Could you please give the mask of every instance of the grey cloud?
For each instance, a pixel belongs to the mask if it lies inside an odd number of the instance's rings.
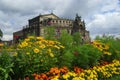
[[[120,11],[120,5],[119,7],[118,2],[119,0],[84,0],[14,0],[16,1],[10,0],[0,0],[0,28],[4,29],[4,30],[5,36],[14,32],[18,30],[22,29],[22,27],[28,23],[28,19],[30,19],[40,14],[40,13],[43,14],[50,13],[53,11],[57,16],[61,17],[74,19],[74,18],[77,12],[86,22],[86,26],[88,31],[89,30],[91,34],[92,35],[97,34],[101,34],[106,32],[115,33],[120,32],[120,27],[119,29],[120,23],[119,24],[120,19],[120,15],[117,11]],[[111,16],[111,14],[107,15],[106,14],[112,12],[109,12],[111,9],[112,6],[112,10],[116,11],[116,12],[117,13]],[[99,14],[100,15],[102,15],[103,18],[101,18],[101,16],[95,16]],[[104,11],[108,12],[104,14],[103,13]],[[11,38],[9,37],[7,37],[11,39],[12,38],[12,35],[11,36]],[[105,21],[100,21],[102,19]],[[5,29],[9,29],[8,31],[6,30]],[[4,26],[6,27],[1,27]],[[111,2],[113,1],[113,3]]]
[[[120,13],[116,12],[112,13],[100,14],[96,14],[95,18],[87,24],[87,28],[90,30],[91,34],[91,35],[98,34],[120,34],[120,22],[119,24],[120,18]]]
[[[89,16],[95,15],[93,14],[99,12],[99,10],[101,6],[102,1],[98,0],[77,0],[75,1],[73,0],[67,9],[64,13],[63,15],[66,16],[71,17],[75,16],[76,12],[77,13],[83,17],[86,18]]]

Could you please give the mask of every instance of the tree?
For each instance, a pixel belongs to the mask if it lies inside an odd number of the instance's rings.
[[[1,29],[0,30],[0,42],[2,37],[3,37],[3,33]]]
[[[44,37],[48,40],[56,40],[55,35],[55,28],[52,26],[48,26],[50,27],[46,27],[44,31],[46,31],[44,33]]]
[[[73,35],[73,41],[74,41],[73,43],[74,45],[78,45],[83,44],[82,40],[82,36],[81,36],[80,32],[75,32]]]

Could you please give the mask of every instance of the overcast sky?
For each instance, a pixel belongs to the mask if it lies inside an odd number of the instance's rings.
[[[41,14],[48,14],[52,12],[58,16],[63,18],[74,19],[74,18],[77,12],[85,21],[86,23],[86,29],[90,31],[90,35],[92,38],[96,36],[97,35],[107,34],[120,35],[120,1],[118,0],[0,0],[0,28],[3,32],[4,33],[3,40],[12,40],[13,38],[13,32],[15,32],[22,29],[22,27],[28,24],[28,19],[30,19]]]

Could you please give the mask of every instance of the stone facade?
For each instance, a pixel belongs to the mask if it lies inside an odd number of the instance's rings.
[[[64,29],[65,31],[66,29],[69,34],[72,34],[76,32],[80,32],[82,36],[83,39],[87,41],[90,41],[89,33],[90,32],[86,30],[85,26],[85,22],[81,20],[81,16],[80,18],[77,14],[75,20],[66,19],[60,18],[54,14],[52,13],[50,14],[40,15],[31,19],[28,20],[28,26],[24,27],[23,30],[18,31],[13,33],[14,39],[13,37],[14,41],[18,39],[16,38],[25,38],[30,34],[34,34],[36,36],[43,36],[44,38],[45,34],[44,36],[45,31],[43,30],[47,27],[51,27],[49,26],[54,27],[55,27],[56,31],[55,29],[55,32],[58,33],[62,30]]]

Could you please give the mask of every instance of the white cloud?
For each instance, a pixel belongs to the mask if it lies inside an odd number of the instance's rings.
[[[113,13],[99,14],[97,14],[95,15],[93,20],[92,20],[87,24],[87,28],[91,31],[91,34],[114,34],[118,33],[119,35],[120,29],[119,25],[120,26],[119,20],[120,22],[120,13],[116,12]]]
[[[91,36],[93,35],[107,33],[113,33],[111,34],[119,33],[120,31],[120,27],[119,29],[120,23],[119,24],[120,18],[120,4],[119,0],[14,0],[16,1],[10,0],[0,0],[0,27],[4,33],[4,35],[3,39],[7,39],[8,40],[12,39],[12,33],[18,30],[22,29],[22,27],[28,24],[28,19],[30,19],[40,14],[40,13],[42,14],[51,13],[52,11],[57,15],[61,17],[74,19],[76,13],[78,13],[86,22],[87,31],[88,30],[90,30]],[[9,33],[9,38],[8,36]]]
[[[12,34],[8,35],[5,34],[2,39],[3,40],[7,41],[12,40],[13,37]]]

